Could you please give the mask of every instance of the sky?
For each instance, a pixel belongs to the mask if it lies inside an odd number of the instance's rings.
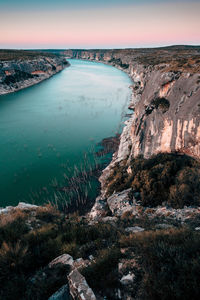
[[[48,49],[52,48],[56,49],[77,48],[119,48],[142,47],[154,47],[158,46],[187,44],[194,45],[200,45],[200,0],[97,0],[0,0],[0,48],[35,49],[39,49],[43,48]]]

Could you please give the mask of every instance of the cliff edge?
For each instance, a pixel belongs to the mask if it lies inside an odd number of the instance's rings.
[[[96,50],[71,50],[65,51],[66,57],[98,61],[112,65],[126,72],[132,80],[132,99],[129,108],[135,110],[123,130],[118,151],[113,155],[113,159],[111,163],[104,171],[100,179],[102,186],[102,193],[105,194],[106,186],[106,180],[110,175],[110,171],[115,165],[121,161],[127,161],[128,166],[131,160],[141,154],[145,159],[161,152],[165,152],[169,153],[174,152],[183,153],[196,158],[200,158],[200,47],[180,46],[172,46],[172,47],[148,49]]]

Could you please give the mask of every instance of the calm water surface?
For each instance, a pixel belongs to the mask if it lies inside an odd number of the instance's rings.
[[[83,166],[85,160],[91,161],[92,153],[96,148],[96,144],[106,137],[113,136],[119,129],[126,111],[130,97],[130,89],[128,88],[131,83],[129,77],[124,73],[113,67],[98,63],[78,60],[69,60],[71,66],[53,77],[39,84],[12,94],[0,96],[0,206],[15,205],[20,201],[40,203],[59,198],[55,185],[65,186],[66,176],[73,176],[75,169]]]

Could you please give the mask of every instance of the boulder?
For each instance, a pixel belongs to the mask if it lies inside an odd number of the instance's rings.
[[[130,272],[128,274],[123,276],[120,280],[121,284],[124,285],[128,285],[133,283],[135,278],[135,277],[134,273]]]
[[[50,262],[48,266],[51,268],[52,267],[58,264],[68,265],[72,267],[74,263],[74,261],[72,257],[73,256],[71,256],[68,254],[64,254],[56,258],[52,261]]]
[[[74,269],[68,276],[69,285],[70,291],[70,293],[73,299],[82,300],[96,300],[96,296],[94,294],[92,290],[88,285],[85,279],[77,269]]]
[[[132,189],[127,189],[122,192],[113,194],[113,195],[108,198],[107,201],[109,208],[113,214],[113,215],[117,216],[121,216],[124,212],[132,210],[133,206],[133,202],[131,201],[129,197],[129,193],[131,190]]]

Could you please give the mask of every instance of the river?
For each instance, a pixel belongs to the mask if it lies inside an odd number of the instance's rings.
[[[39,84],[11,94],[0,96],[0,206],[16,205],[21,201],[41,204],[47,201],[62,201],[63,195],[69,193],[70,189],[63,190],[69,178],[76,177],[78,170],[85,170],[97,160],[93,154],[97,149],[97,145],[103,138],[111,136],[120,131],[126,114],[131,92],[129,88],[131,81],[127,74],[111,66],[95,62],[69,59],[71,66],[47,80]],[[95,197],[97,183],[92,178],[87,191]]]

